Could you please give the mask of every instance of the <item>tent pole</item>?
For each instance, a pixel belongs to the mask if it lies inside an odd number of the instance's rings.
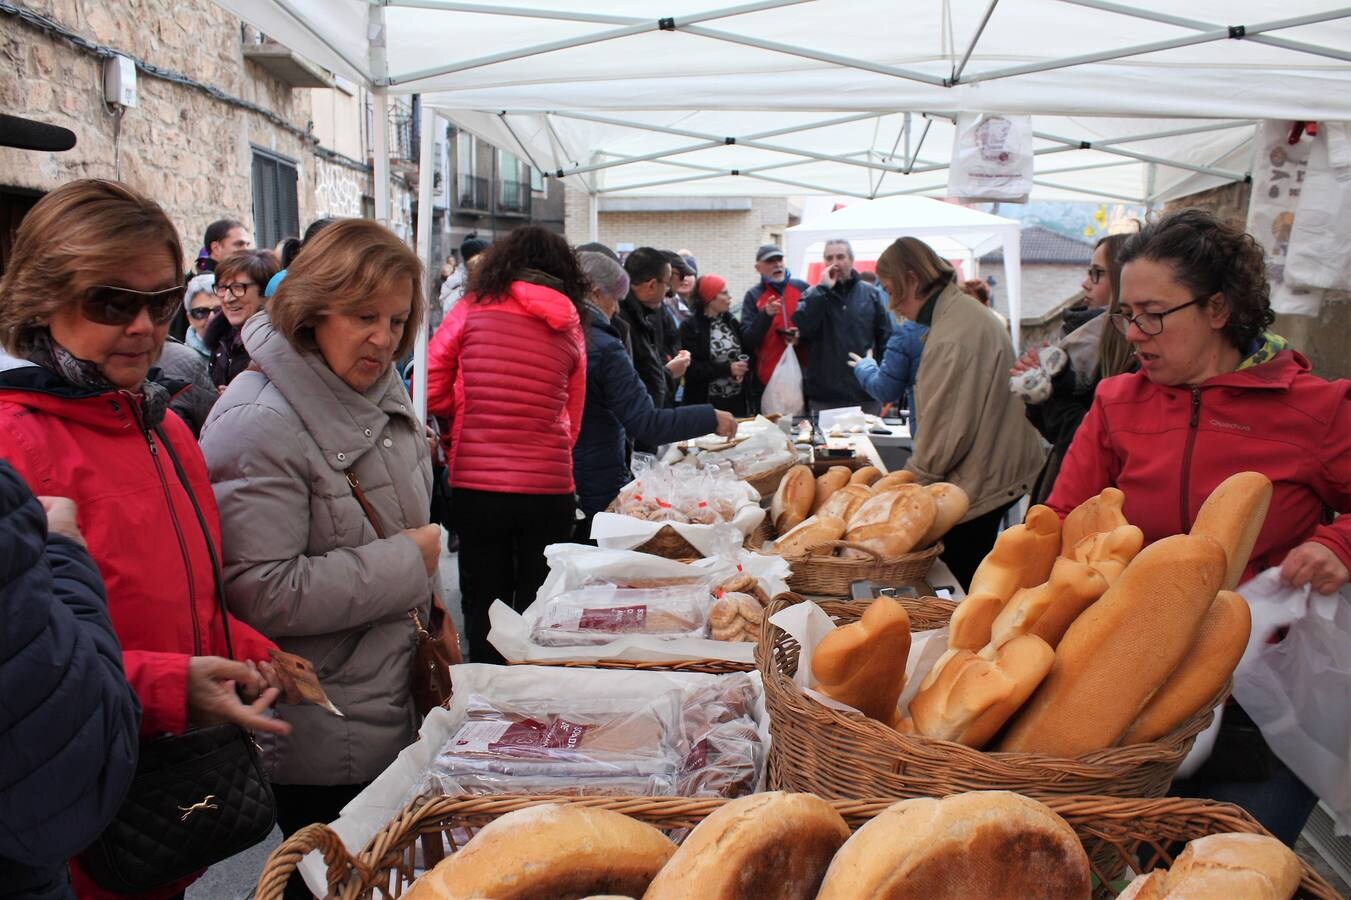
[[[414,350],[413,400],[415,416],[420,423],[426,421],[427,348],[429,336],[427,311],[431,296],[432,275],[436,270],[433,264],[431,251],[434,222],[433,187],[435,165],[434,144],[435,112],[424,104],[421,108],[419,159],[418,205],[416,242],[418,255],[423,264],[423,288],[421,292],[424,308],[423,325],[415,339]]]
[[[599,224],[598,220],[599,204],[599,199],[597,193],[593,192],[588,194],[588,227],[589,241],[594,242],[599,242]]]
[[[389,137],[387,111],[387,98],[384,88],[376,88],[372,89],[373,125],[373,184],[375,215],[376,220],[387,227],[390,223],[390,174]]]
[[[870,72],[940,87],[945,85],[943,79],[921,72],[875,63],[856,57],[849,57],[798,46],[785,44],[700,26],[680,24],[677,19],[678,31],[707,38],[835,65],[846,68]]]
[[[983,16],[960,62],[953,71],[951,79],[954,83],[959,79],[969,60],[999,0],[990,0]]]
[[[1098,145],[1090,143],[1089,147],[1084,147],[1079,143],[1063,137],[1034,131],[1034,137],[1064,144],[1074,149],[1087,149],[1137,160],[1142,162],[1155,163],[1171,167],[1184,169],[1233,181],[1242,181],[1246,178],[1245,174],[1172,160],[1159,156],[1122,149],[1116,146]]]
[[[1084,194],[1091,197],[1113,199],[1136,204],[1142,204],[1147,202],[1146,198],[1128,196],[1100,191],[1083,189],[1034,177],[1033,184],[1070,192]]]
[[[476,13],[569,21],[594,24],[621,25],[630,25],[649,21],[644,18],[572,12],[532,8],[524,8],[455,2],[451,0],[383,0],[385,6],[469,13]]]

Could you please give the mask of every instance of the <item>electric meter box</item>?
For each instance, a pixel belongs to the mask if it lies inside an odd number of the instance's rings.
[[[105,102],[130,108],[138,106],[137,75],[134,60],[125,56],[117,55],[104,60],[104,80]]]

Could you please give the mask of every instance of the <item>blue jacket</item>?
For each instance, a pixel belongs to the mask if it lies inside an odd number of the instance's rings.
[[[911,413],[910,430],[913,437],[915,432],[913,392],[920,365],[924,336],[929,328],[907,320],[893,327],[882,363],[865,357],[854,368],[855,377],[872,398],[883,403],[903,400]]]
[[[686,406],[674,409],[656,409],[615,328],[600,310],[592,306],[587,352],[586,398],[580,434],[573,450],[573,474],[581,508],[588,516],[605,509],[629,479],[627,439],[653,445],[696,437],[716,430],[717,414],[711,405]]]
[[[860,278],[856,271],[848,281],[839,281],[831,289],[819,284],[810,289],[802,298],[792,320],[799,330],[801,339],[808,344],[808,357],[804,372],[804,391],[809,402],[822,407],[851,406],[872,400],[859,384],[848,364],[850,351],[863,356],[870,348],[879,362],[885,358],[886,346],[892,330],[892,321],[877,289]]]
[[[82,547],[63,537],[47,535],[45,511],[9,463],[0,460],[0,684],[4,693],[0,706],[0,895],[47,899],[72,897],[65,862],[95,840],[117,812],[136,771],[140,711],[136,697],[123,675],[120,647],[109,620],[103,585],[97,567]]]

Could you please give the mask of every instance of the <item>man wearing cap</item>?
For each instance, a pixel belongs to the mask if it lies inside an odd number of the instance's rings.
[[[760,276],[760,282],[745,293],[740,317],[743,347],[755,358],[757,385],[766,386],[786,347],[796,345],[799,361],[806,364],[806,348],[798,343],[798,328],[791,322],[802,294],[810,288],[804,281],[792,278],[785,266],[783,250],[773,243],[758,247],[754,265]]]
[[[804,373],[804,392],[811,412],[840,407],[859,406],[866,412],[879,414],[881,405],[863,389],[850,367],[850,353],[864,356],[870,349],[880,365],[892,330],[892,321],[877,288],[861,279],[853,266],[854,256],[850,242],[841,238],[830,240],[825,244],[823,269],[819,283],[804,294],[792,319],[809,348]]]

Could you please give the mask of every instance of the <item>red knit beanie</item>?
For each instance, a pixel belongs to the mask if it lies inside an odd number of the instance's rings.
[[[696,290],[701,301],[706,304],[715,299],[726,287],[727,283],[725,278],[716,274],[710,274],[699,277]]]

